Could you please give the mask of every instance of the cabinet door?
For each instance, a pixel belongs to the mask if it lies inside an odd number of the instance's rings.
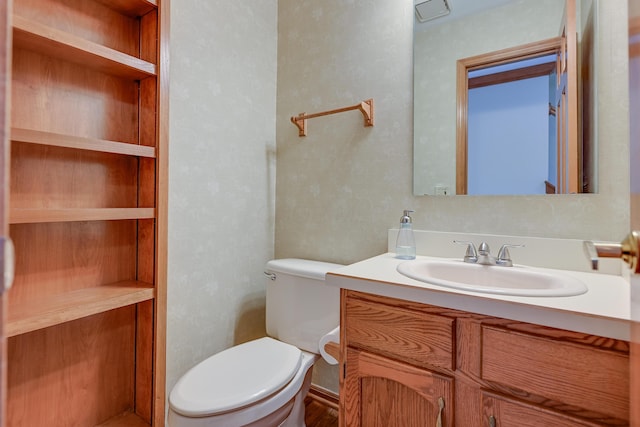
[[[483,392],[482,396],[483,408],[484,413],[482,426],[489,427],[547,427],[551,426],[558,427],[594,427],[603,425],[585,421],[563,414],[553,412],[543,408],[510,399],[491,393]]]
[[[344,382],[344,389],[341,395],[341,407],[346,427],[398,427],[453,426],[453,380],[448,377],[370,353],[348,348],[346,359],[346,376]]]

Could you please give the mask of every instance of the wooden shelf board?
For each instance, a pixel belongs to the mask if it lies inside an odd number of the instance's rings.
[[[89,288],[53,295],[43,295],[23,306],[9,305],[6,332],[7,337],[18,335],[41,329],[77,319],[153,299],[156,292],[151,284],[134,281],[124,281],[117,283]]]
[[[85,209],[17,209],[10,209],[9,224],[21,224],[36,223],[59,222],[89,221],[118,220],[151,219],[155,218],[155,208],[97,208],[93,209],[89,208]]]
[[[106,5],[112,9],[119,11],[127,15],[136,17],[137,16],[141,16],[157,8],[157,0],[97,0],[101,3]]]
[[[98,427],[149,427],[150,425],[135,414],[130,412],[128,412],[123,414],[116,416],[104,423],[97,426]]]
[[[110,153],[153,158],[157,157],[155,147],[144,146],[140,145],[91,138],[87,138],[20,128],[11,128],[11,140],[15,142],[20,142],[76,149],[95,151]]]
[[[143,79],[157,74],[155,65],[140,59],[81,38],[57,29],[49,27],[13,14],[13,39],[16,46],[85,66],[110,74],[135,79]]]

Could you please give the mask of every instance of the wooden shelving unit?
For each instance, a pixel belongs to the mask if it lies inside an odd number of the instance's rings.
[[[167,80],[161,64],[167,64],[166,20],[167,0],[64,0],[11,0],[13,13],[9,20],[13,33],[10,119],[11,159],[8,220],[16,252],[16,277],[8,298],[6,323],[8,379],[5,426],[164,426],[164,366],[166,285],[166,222]]]

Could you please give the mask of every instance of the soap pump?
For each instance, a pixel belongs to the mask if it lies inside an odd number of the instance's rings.
[[[400,227],[397,238],[396,247],[396,258],[409,260],[411,259],[415,259],[416,255],[416,246],[412,226],[412,219],[409,215],[415,211],[411,210],[404,210],[403,216],[401,218],[400,223]]]

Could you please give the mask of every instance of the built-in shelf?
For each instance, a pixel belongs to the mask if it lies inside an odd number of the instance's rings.
[[[5,185],[10,202],[7,211],[16,254],[14,287],[5,295],[4,330],[6,337],[7,397],[2,419],[9,427],[92,425],[104,427],[146,427],[165,425],[166,211],[166,134],[168,80],[162,70],[167,63],[169,0],[14,0],[9,11],[0,11],[10,32],[0,56],[11,64],[6,111],[11,110],[10,149]],[[69,395],[60,390],[82,390]]]
[[[17,304],[10,304],[8,312],[8,320],[5,332],[8,337],[26,333],[122,307],[153,299],[155,292],[152,284],[134,281],[124,281],[112,284],[82,289],[54,295],[47,295],[43,294],[30,300],[28,304],[21,306]]]
[[[127,143],[90,138],[86,138],[80,137],[20,128],[11,128],[11,140],[15,142],[19,142],[85,150],[152,158],[156,158],[156,151],[155,147],[145,146]]]
[[[106,5],[112,9],[122,12],[124,14],[135,17],[142,16],[151,11],[157,8],[157,0],[98,0],[98,2]]]
[[[155,218],[155,208],[127,208],[63,209],[20,209],[16,208],[10,210],[9,220],[10,224],[46,223],[53,222],[97,221],[112,220],[151,219]]]
[[[136,79],[142,79],[156,75],[156,65],[116,50],[92,42],[74,35],[24,18],[13,14],[13,32],[14,46],[34,51],[88,67],[113,75]]]

